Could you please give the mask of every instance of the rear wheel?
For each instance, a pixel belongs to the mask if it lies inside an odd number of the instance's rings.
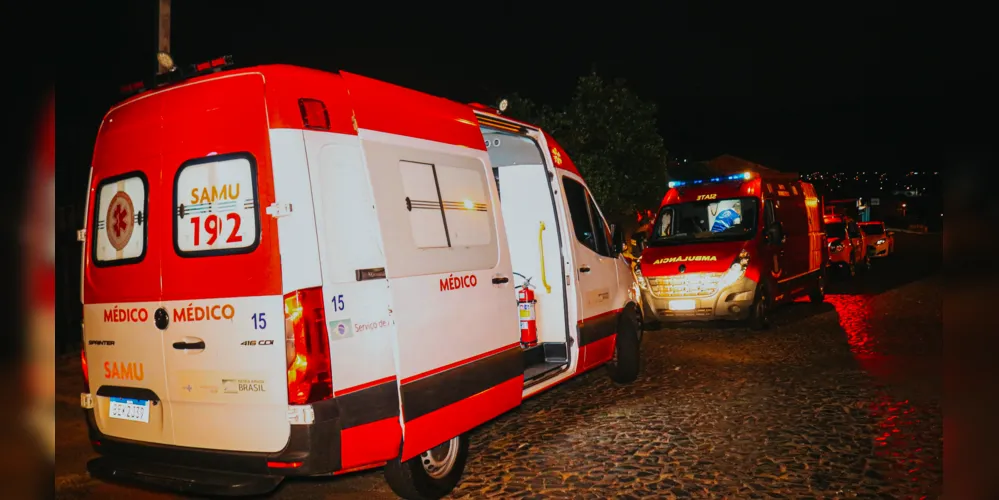
[[[810,301],[814,304],[819,304],[824,302],[825,294],[825,278],[824,273],[820,273],[815,282],[812,289],[809,294]]]
[[[640,342],[641,328],[640,317],[633,305],[629,305],[620,318],[613,356],[607,367],[611,379],[615,382],[622,384],[633,382],[637,378],[640,366]]]
[[[772,299],[766,286],[761,284],[757,287],[755,301],[754,301],[749,319],[749,325],[752,330],[761,330],[769,328],[770,324],[770,311],[772,304]]]
[[[449,494],[457,485],[460,480],[468,455],[469,441],[467,435],[463,434],[452,439],[403,463],[397,458],[387,463],[384,470],[385,479],[394,493],[403,498],[411,500],[437,500]]]

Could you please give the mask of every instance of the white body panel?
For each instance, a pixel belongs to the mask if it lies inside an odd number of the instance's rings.
[[[274,129],[270,131],[271,153],[274,176],[275,201],[280,205],[291,206],[291,213],[277,219],[282,271],[282,289],[284,294],[297,290],[321,285],[320,252],[321,248],[317,235],[316,213],[312,210],[313,200],[309,164],[306,157],[302,130],[286,129]]]
[[[501,218],[496,210],[498,202],[486,152],[361,129],[359,133],[373,192],[379,227],[385,243],[386,268],[396,329],[397,373],[400,381],[519,341],[519,325],[508,249]],[[403,183],[400,162],[429,164],[477,172],[486,186],[485,213],[491,231],[489,244],[420,249],[413,237],[410,214],[405,201],[407,187]],[[475,196],[479,193],[471,189],[467,192],[442,193],[445,203]],[[497,285],[492,283],[493,277],[507,277],[509,282]],[[451,288],[446,283],[456,277],[462,286]],[[461,238],[449,227],[453,241]],[[461,210],[446,210],[448,217]],[[441,177],[446,176],[446,170],[436,172]]]
[[[287,393],[283,346],[283,314],[280,297],[251,297],[207,300],[85,305],[85,329],[88,341],[88,369],[92,392],[97,395],[103,385],[149,389],[162,398],[160,404],[152,405],[148,424],[108,418],[109,397],[94,397],[96,425],[107,435],[154,443],[213,449],[267,452],[280,451],[287,442],[290,427],[287,418]],[[161,332],[153,324],[154,311],[163,306],[171,317],[169,329]],[[205,341],[205,350],[174,349],[174,343]],[[133,342],[139,334],[159,338],[160,342]],[[251,316],[255,314],[266,319],[254,326]],[[112,317],[106,321],[106,311],[125,311]],[[256,340],[258,345],[248,346],[240,345],[246,340]],[[274,342],[269,345],[259,345],[261,340]]]
[[[584,320],[598,316],[620,308],[623,304],[618,282],[618,262],[620,258],[601,255],[585,245],[576,237],[574,224],[572,224],[573,232],[569,240],[573,249],[575,267],[573,271],[579,283],[577,298],[581,313],[579,319]],[[589,199],[589,191],[579,176],[568,172],[560,172],[559,178],[562,183],[563,201],[569,206],[565,191],[566,180],[575,181],[584,188]],[[597,211],[590,214],[594,223],[598,222],[597,217],[603,222],[603,216]]]
[[[322,272],[323,292],[330,347],[334,391],[339,392],[376,380],[395,376],[394,335],[395,324],[390,301],[389,282],[385,279],[357,281],[356,270],[385,268],[385,258],[369,179],[360,150],[360,142],[356,136],[308,131],[304,134],[315,209],[315,218]]]

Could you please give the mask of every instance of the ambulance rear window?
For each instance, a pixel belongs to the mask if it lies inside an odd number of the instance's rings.
[[[94,204],[94,231],[92,239],[92,262],[99,267],[129,264],[139,262],[144,258],[146,251],[147,230],[146,217],[148,206],[148,180],[142,172],[132,172],[103,179],[96,188],[96,198]]]
[[[175,178],[173,235],[176,253],[183,256],[205,256],[247,253],[253,251],[259,243],[260,231],[259,211],[257,207],[257,169],[254,157],[248,153],[233,153],[198,158],[187,161],[179,168]]]

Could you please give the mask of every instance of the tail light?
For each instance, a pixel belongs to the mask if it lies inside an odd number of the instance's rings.
[[[89,379],[88,364],[86,355],[85,348],[81,348],[81,364],[83,373],[84,385],[84,392],[88,393],[90,392],[89,383]]]
[[[285,331],[289,404],[301,405],[323,400],[333,396],[329,342],[325,322],[324,303],[321,287],[299,290],[284,296]]]

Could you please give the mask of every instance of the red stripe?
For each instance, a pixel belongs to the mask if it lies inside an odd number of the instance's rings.
[[[616,333],[584,346],[580,350],[580,356],[584,366],[583,371],[605,363],[612,359],[616,340]]]
[[[354,111],[359,128],[465,147],[485,152],[483,138],[473,111],[469,106],[406,88],[347,72],[341,70],[340,75],[349,91],[350,103]]]
[[[400,422],[398,416],[346,429],[341,431],[341,465],[343,469],[349,470],[371,464],[380,463],[394,458],[398,455],[402,438]]]
[[[393,375],[354,386],[335,392],[335,396],[337,397],[356,392],[365,389],[396,380],[396,376]]]
[[[519,347],[520,343],[516,342],[466,359],[465,359],[415,375],[406,378],[402,380],[401,384],[405,384],[460,366],[472,362],[500,353],[512,348]]]
[[[379,467],[386,465],[387,462],[378,462],[374,463],[352,468],[340,470],[333,473],[334,476],[337,476],[357,472],[363,471]]]
[[[405,461],[452,438],[468,431],[494,418],[519,405],[522,399],[523,383],[523,376],[519,375],[503,383],[406,423],[406,434],[402,451],[401,460]]]
[[[622,312],[623,308],[613,310],[598,314],[578,321],[577,324],[580,325],[587,321],[590,321],[602,318],[606,316],[618,314]]]

